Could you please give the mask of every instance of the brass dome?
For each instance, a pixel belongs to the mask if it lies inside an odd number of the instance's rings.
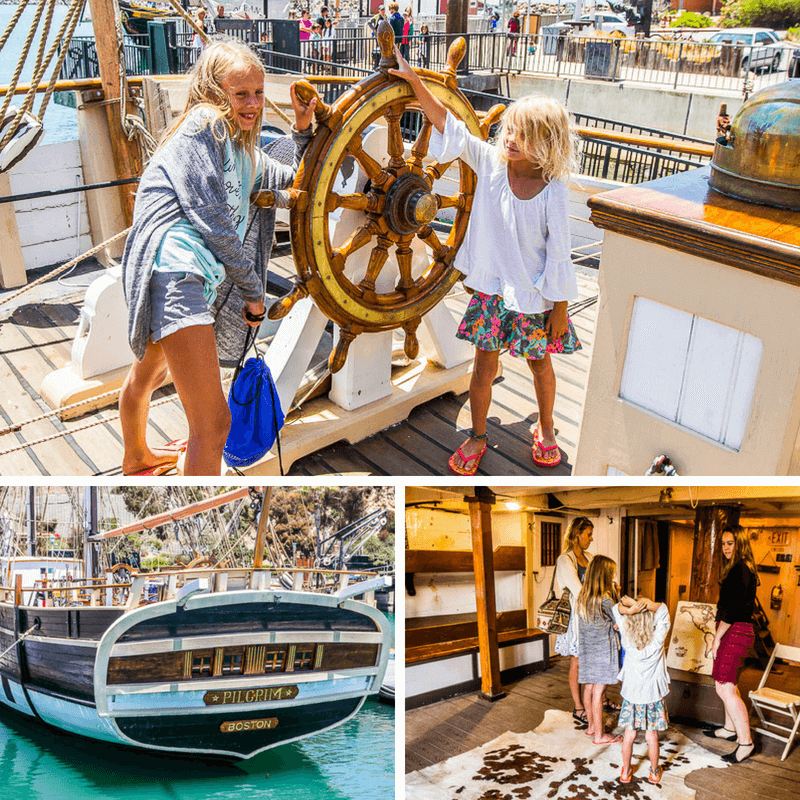
[[[789,80],[757,92],[744,103],[734,118],[727,139],[718,139],[712,159],[710,185],[719,192],[751,202],[796,210],[800,210],[800,80]]]

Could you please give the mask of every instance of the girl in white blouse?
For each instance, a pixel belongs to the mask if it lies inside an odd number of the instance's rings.
[[[658,731],[668,729],[669,723],[665,700],[669,690],[669,676],[667,671],[664,644],[670,628],[669,611],[663,603],[656,603],[645,598],[632,599],[625,597],[611,609],[620,632],[625,655],[623,665],[618,677],[623,682],[621,691],[623,702],[618,724],[625,729],[622,744],[622,765],[620,779],[621,783],[630,783],[632,775],[631,765],[632,751],[637,731],[644,729],[650,763],[649,782],[656,784],[661,778],[664,769],[658,765],[659,755]]]
[[[474,475],[487,448],[487,417],[501,349],[508,348],[511,355],[525,358],[532,372],[539,418],[533,437],[532,461],[539,466],[554,467],[562,461],[554,430],[555,375],[550,358],[552,352],[571,354],[581,347],[567,314],[567,303],[578,296],[570,242],[567,182],[573,162],[573,143],[568,114],[558,101],[540,95],[518,99],[505,113],[496,145],[491,145],[468,131],[465,123],[455,118],[430,92],[396,49],[400,68],[389,72],[409,82],[434,130],[430,143],[430,154],[443,163],[459,158],[477,173],[477,186],[465,238],[453,263],[464,275],[464,283],[474,294],[456,336],[472,342],[476,348],[470,388],[472,427],[466,440],[448,461],[452,471],[460,475]]]

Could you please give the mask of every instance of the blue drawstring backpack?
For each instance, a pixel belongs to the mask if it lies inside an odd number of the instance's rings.
[[[263,458],[277,440],[280,471],[283,476],[279,431],[284,422],[284,415],[270,370],[256,348],[256,355],[237,367],[228,397],[228,403],[231,413],[231,427],[225,446],[223,456],[227,465],[234,468],[248,466]]]

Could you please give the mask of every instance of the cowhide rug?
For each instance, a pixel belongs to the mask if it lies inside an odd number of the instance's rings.
[[[621,745],[595,746],[576,724],[568,712],[548,710],[542,723],[535,731],[526,733],[506,733],[484,745],[435,765],[406,775],[406,800],[592,800],[692,800],[696,792],[685,785],[684,778],[689,772],[706,767],[723,768],[727,766],[720,757],[696,744],[672,728],[660,734],[660,763],[664,768],[662,780],[657,786],[648,782],[649,762],[644,734],[639,731],[633,750],[632,767],[635,773],[630,784],[619,782],[621,766]]]

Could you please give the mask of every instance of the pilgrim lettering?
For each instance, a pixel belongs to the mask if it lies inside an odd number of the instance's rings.
[[[238,690],[215,691],[207,692],[204,696],[205,705],[218,705],[229,704],[252,703],[293,699],[298,695],[298,688],[295,684],[288,686],[277,686]]]

